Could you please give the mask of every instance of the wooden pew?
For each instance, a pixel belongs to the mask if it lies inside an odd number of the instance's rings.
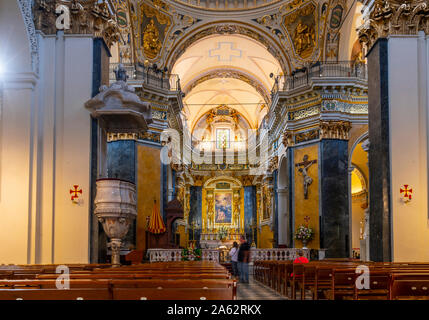
[[[16,277],[12,279],[0,279],[0,299],[22,299],[41,300],[46,299],[51,300],[66,299],[158,299],[162,300],[193,299],[218,299],[227,300],[236,299],[236,281],[230,279],[230,274],[225,268],[214,262],[186,262],[182,263],[145,264],[122,268],[99,268],[95,266],[89,270],[82,266],[75,267],[70,274],[70,289],[60,291],[56,287],[56,280],[59,275],[55,273],[56,266],[37,266],[25,267],[15,266],[6,268],[0,272],[5,277]],[[36,279],[26,279],[21,277],[33,277]]]
[[[388,300],[389,298],[390,270],[383,270],[371,268],[370,270],[369,285],[369,289],[364,288],[360,289],[356,286],[355,291],[354,300]]]
[[[60,290],[56,288],[56,281],[50,280],[2,280],[0,283],[0,300],[66,300],[74,300],[78,299],[89,300],[108,300],[112,297],[111,292],[109,289],[109,281],[78,280],[70,281],[70,289]]]
[[[390,300],[429,300],[429,273],[394,273],[390,275],[389,296]]]
[[[209,274],[199,273],[187,274],[177,273],[165,274],[149,273],[145,274],[139,273],[88,273],[84,274],[69,274],[70,279],[160,279],[190,279],[230,279],[230,275],[220,274]],[[55,279],[59,276],[56,274],[40,274],[42,275],[37,275],[36,279]]]
[[[83,288],[66,290],[50,289],[0,289],[0,300],[109,300],[111,295],[108,288]]]
[[[196,281],[178,280],[156,281],[139,280],[135,281],[123,280],[111,280],[113,299],[116,300],[191,300],[236,300],[236,280],[200,280]]]

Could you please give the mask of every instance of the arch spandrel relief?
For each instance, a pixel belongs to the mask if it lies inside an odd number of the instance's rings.
[[[177,5],[177,1],[169,0],[130,0],[126,2],[122,0],[116,0],[118,11],[117,16],[119,25],[123,42],[120,46],[120,53],[125,63],[131,59],[141,64],[156,63],[159,68],[171,70],[178,58],[196,41],[214,34],[238,34],[248,36],[264,45],[267,49],[280,63],[282,67],[282,73],[287,74],[293,69],[300,68],[308,61],[315,61],[322,55],[330,55],[332,59],[337,59],[338,36],[334,37],[331,31],[336,29],[341,23],[346,7],[340,0],[332,3],[306,0],[278,1],[271,1],[269,5],[255,6],[259,9],[251,8],[233,8],[225,2],[226,7],[223,11],[211,10],[216,8],[190,7],[186,5]],[[290,22],[291,15],[300,16],[294,22]],[[302,10],[312,11],[307,15],[302,16]],[[127,49],[126,43],[132,43],[132,50]],[[128,30],[125,24],[128,18],[129,24]],[[124,12],[127,5],[128,12]]]

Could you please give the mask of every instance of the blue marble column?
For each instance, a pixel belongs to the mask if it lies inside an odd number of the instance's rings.
[[[320,142],[320,176],[321,180],[320,203],[321,215],[320,232],[320,247],[328,249],[325,257],[330,258],[349,257],[349,229],[348,174],[348,140],[325,139]]]
[[[120,140],[107,143],[107,166],[108,178],[115,178],[125,180],[136,184],[136,142],[133,140]],[[129,229],[128,232],[123,241],[124,247],[136,246],[136,219],[135,219]]]
[[[252,223],[257,221],[256,202],[256,186],[248,186],[244,188],[244,228],[246,238],[251,244],[253,242],[257,243],[257,230],[254,231],[254,239],[252,239],[252,230],[250,226]]]
[[[278,170],[274,170],[272,174],[273,178],[274,194],[274,202],[273,215],[274,213],[273,220],[273,231],[274,236],[273,237],[275,242],[273,243],[273,247],[278,247],[278,194],[277,190]]]
[[[176,196],[176,171],[174,170],[172,170],[172,180],[173,194],[173,198],[177,197]]]
[[[191,226],[193,222],[198,223],[201,228],[202,224],[202,187],[198,186],[190,186],[190,208],[188,224],[189,226],[189,239],[193,239],[193,232],[190,226]],[[195,240],[198,240],[197,244],[199,247],[199,242],[201,230],[199,230],[195,230]]]
[[[98,177],[99,168],[98,167],[98,157],[102,156],[98,154],[99,130],[98,120],[92,118],[91,133],[91,193],[90,202],[91,200],[90,218],[91,222],[90,227],[90,263],[100,263],[105,262],[107,236],[104,233],[103,229],[96,216],[92,214],[94,209],[94,202],[96,194],[96,181]],[[98,94],[100,86],[109,84],[109,58],[111,55],[109,50],[102,38],[95,38],[93,41],[93,61],[92,84],[92,97]]]
[[[136,184],[136,144],[134,140],[120,140],[118,141],[109,142],[107,148],[107,162],[108,178],[115,178],[125,180]]]
[[[379,39],[375,44],[367,55],[368,61],[368,97],[370,146],[368,155],[369,161],[369,187],[371,191],[369,200],[370,214],[369,238],[370,240],[370,261],[391,261],[391,200],[390,150],[389,143],[389,103],[388,80],[388,39]]]
[[[169,166],[165,164],[161,164],[161,186],[162,190],[161,199],[160,211],[165,222],[166,220],[166,213],[164,209],[166,206],[168,202],[168,175],[167,171]]]
[[[289,186],[288,190],[289,194],[288,200],[289,199],[288,203],[289,213],[289,228],[290,232],[288,238],[289,236],[289,245],[290,247],[294,247],[294,235],[295,231],[294,224],[295,226],[294,217],[294,182],[294,164],[292,159],[294,159],[293,148],[288,148],[287,151],[287,169],[288,177],[287,181],[289,181]]]
[[[98,134],[99,128],[97,119],[91,117],[91,177],[90,214],[91,214],[90,218],[91,222],[90,227],[90,263],[99,263],[100,251],[101,247],[105,247],[106,246],[101,244],[99,241],[100,232],[104,234],[103,228],[99,224],[97,217],[93,213],[95,207],[94,202],[96,195],[96,182],[98,175],[98,157],[100,156],[98,153],[98,142],[99,138]],[[107,249],[102,248],[104,253]]]

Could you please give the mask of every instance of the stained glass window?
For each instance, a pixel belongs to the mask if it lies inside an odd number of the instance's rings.
[[[227,148],[226,149],[230,148],[230,130],[228,129],[217,129],[216,132],[216,147],[219,149]]]

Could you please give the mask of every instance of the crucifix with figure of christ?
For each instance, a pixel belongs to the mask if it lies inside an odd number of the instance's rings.
[[[297,167],[299,167],[298,171],[302,174],[303,178],[304,195],[304,199],[308,199],[308,187],[313,181],[313,180],[308,174],[308,170],[310,166],[318,162],[316,161],[318,160],[308,160],[308,155],[304,155],[303,160],[303,161],[294,165]]]

